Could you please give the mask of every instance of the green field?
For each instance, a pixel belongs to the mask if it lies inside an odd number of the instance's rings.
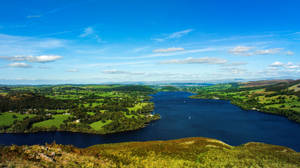
[[[97,102],[93,102],[95,103],[87,103],[83,105],[86,107],[93,107],[100,106],[104,103]]]
[[[62,123],[63,125],[63,121],[69,118],[71,116],[67,115],[53,115],[53,119],[46,120],[41,122],[34,123],[33,126],[34,127],[39,127],[50,128],[54,126],[58,128],[59,128]]]
[[[87,114],[92,116],[96,114],[93,112],[87,112]]]
[[[104,129],[102,127],[111,123],[112,121],[113,120],[108,120],[104,122],[102,121],[98,121],[91,124],[90,125],[92,128],[93,129],[97,131]]]
[[[139,103],[137,104],[133,107],[128,108],[128,109],[130,112],[133,111],[137,111],[141,109],[145,106],[149,104],[150,103]]]
[[[115,88],[120,86],[122,85],[91,85],[83,87],[86,88],[99,88],[104,89]]]
[[[4,112],[6,113],[2,113],[0,116],[0,126],[9,126],[13,124],[15,120],[22,120],[26,117],[30,117],[29,118],[36,116],[33,114],[22,114],[10,112]]]
[[[10,132],[19,133],[45,131],[67,131],[103,134],[137,129],[142,128],[149,122],[159,119],[159,115],[150,115],[154,107],[149,101],[151,96],[147,96],[156,92],[150,86],[137,85],[55,85],[51,86],[47,85],[41,85],[39,86],[10,86],[0,87],[0,115],[3,114],[2,118],[3,122],[1,124],[0,132]],[[20,117],[20,122],[13,124],[15,119],[5,113],[9,110],[13,114],[28,114],[37,115],[32,119],[27,119],[22,122],[24,118]],[[107,121],[105,124],[100,121]]]

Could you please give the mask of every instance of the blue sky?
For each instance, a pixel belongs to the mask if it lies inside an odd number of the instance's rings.
[[[300,11],[300,2],[293,0],[239,0],[218,1],[214,0],[203,1],[197,0],[101,0],[28,0],[24,1],[16,0],[0,1],[0,82],[5,83],[94,83],[134,81],[209,81],[242,78],[244,79],[285,78],[299,78],[300,74]]]

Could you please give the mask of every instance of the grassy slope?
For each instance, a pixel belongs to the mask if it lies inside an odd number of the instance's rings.
[[[104,122],[102,122],[101,120],[90,124],[91,128],[97,131],[101,130],[103,126],[110,124],[112,121],[113,120],[108,120]]]
[[[34,123],[33,126],[34,127],[44,127],[49,128],[53,126],[57,127],[58,129],[62,123],[63,125],[63,121],[67,119],[68,119],[69,115],[64,115],[58,114],[60,115],[53,115],[53,119],[46,120],[41,122]]]
[[[10,112],[4,112],[6,113],[2,113],[0,116],[0,126],[9,126],[13,124],[15,120],[22,120],[26,117],[33,117],[36,115],[32,114],[22,114]],[[15,114],[16,118],[13,117]]]
[[[145,168],[188,167],[215,168],[222,167],[235,167],[239,168],[250,167],[295,168],[300,167],[300,154],[288,148],[260,143],[249,143],[239,146],[234,147],[217,140],[205,138],[186,138],[177,140],[165,141],[131,142],[127,143],[107,144],[97,145],[82,149],[69,146],[58,145],[54,144],[45,146],[13,146],[0,148],[0,166],[31,167],[141,167]]]
[[[128,109],[130,112],[133,111],[137,111],[141,109],[148,104],[151,104],[149,103],[143,103],[145,102],[136,104],[134,105],[136,106],[132,107],[128,108]]]

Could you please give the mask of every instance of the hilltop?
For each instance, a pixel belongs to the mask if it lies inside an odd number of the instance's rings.
[[[239,146],[232,146],[228,145],[223,142],[214,139],[204,138],[187,138],[178,140],[160,141],[136,142],[97,145],[86,148],[77,148],[72,146],[58,145],[59,144],[24,146],[8,146],[0,148],[0,166],[5,167],[95,167],[147,167],[151,168],[180,167],[197,167],[201,168],[232,167],[242,168],[247,167],[262,167],[283,168],[281,167],[295,168],[300,166],[300,153],[296,152],[291,149],[285,147],[253,142],[244,144]]]

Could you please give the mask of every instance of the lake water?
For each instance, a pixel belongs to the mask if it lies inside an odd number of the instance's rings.
[[[219,100],[189,99],[191,93],[183,92],[160,92],[152,96],[155,104],[155,109],[154,113],[159,113],[161,116],[161,120],[151,123],[145,128],[135,131],[106,135],[98,135],[78,133],[62,132],[48,132],[28,134],[0,134],[0,144],[8,145],[13,144],[22,145],[43,144],[55,141],[60,144],[71,144],[78,147],[85,147],[97,144],[121,142],[134,141],[165,140],[189,137],[206,137],[215,138],[223,141],[231,145],[239,145],[251,141],[280,145],[289,147],[300,152],[300,124],[290,121],[283,117],[274,115],[266,114],[260,112],[243,110],[227,101]]]

